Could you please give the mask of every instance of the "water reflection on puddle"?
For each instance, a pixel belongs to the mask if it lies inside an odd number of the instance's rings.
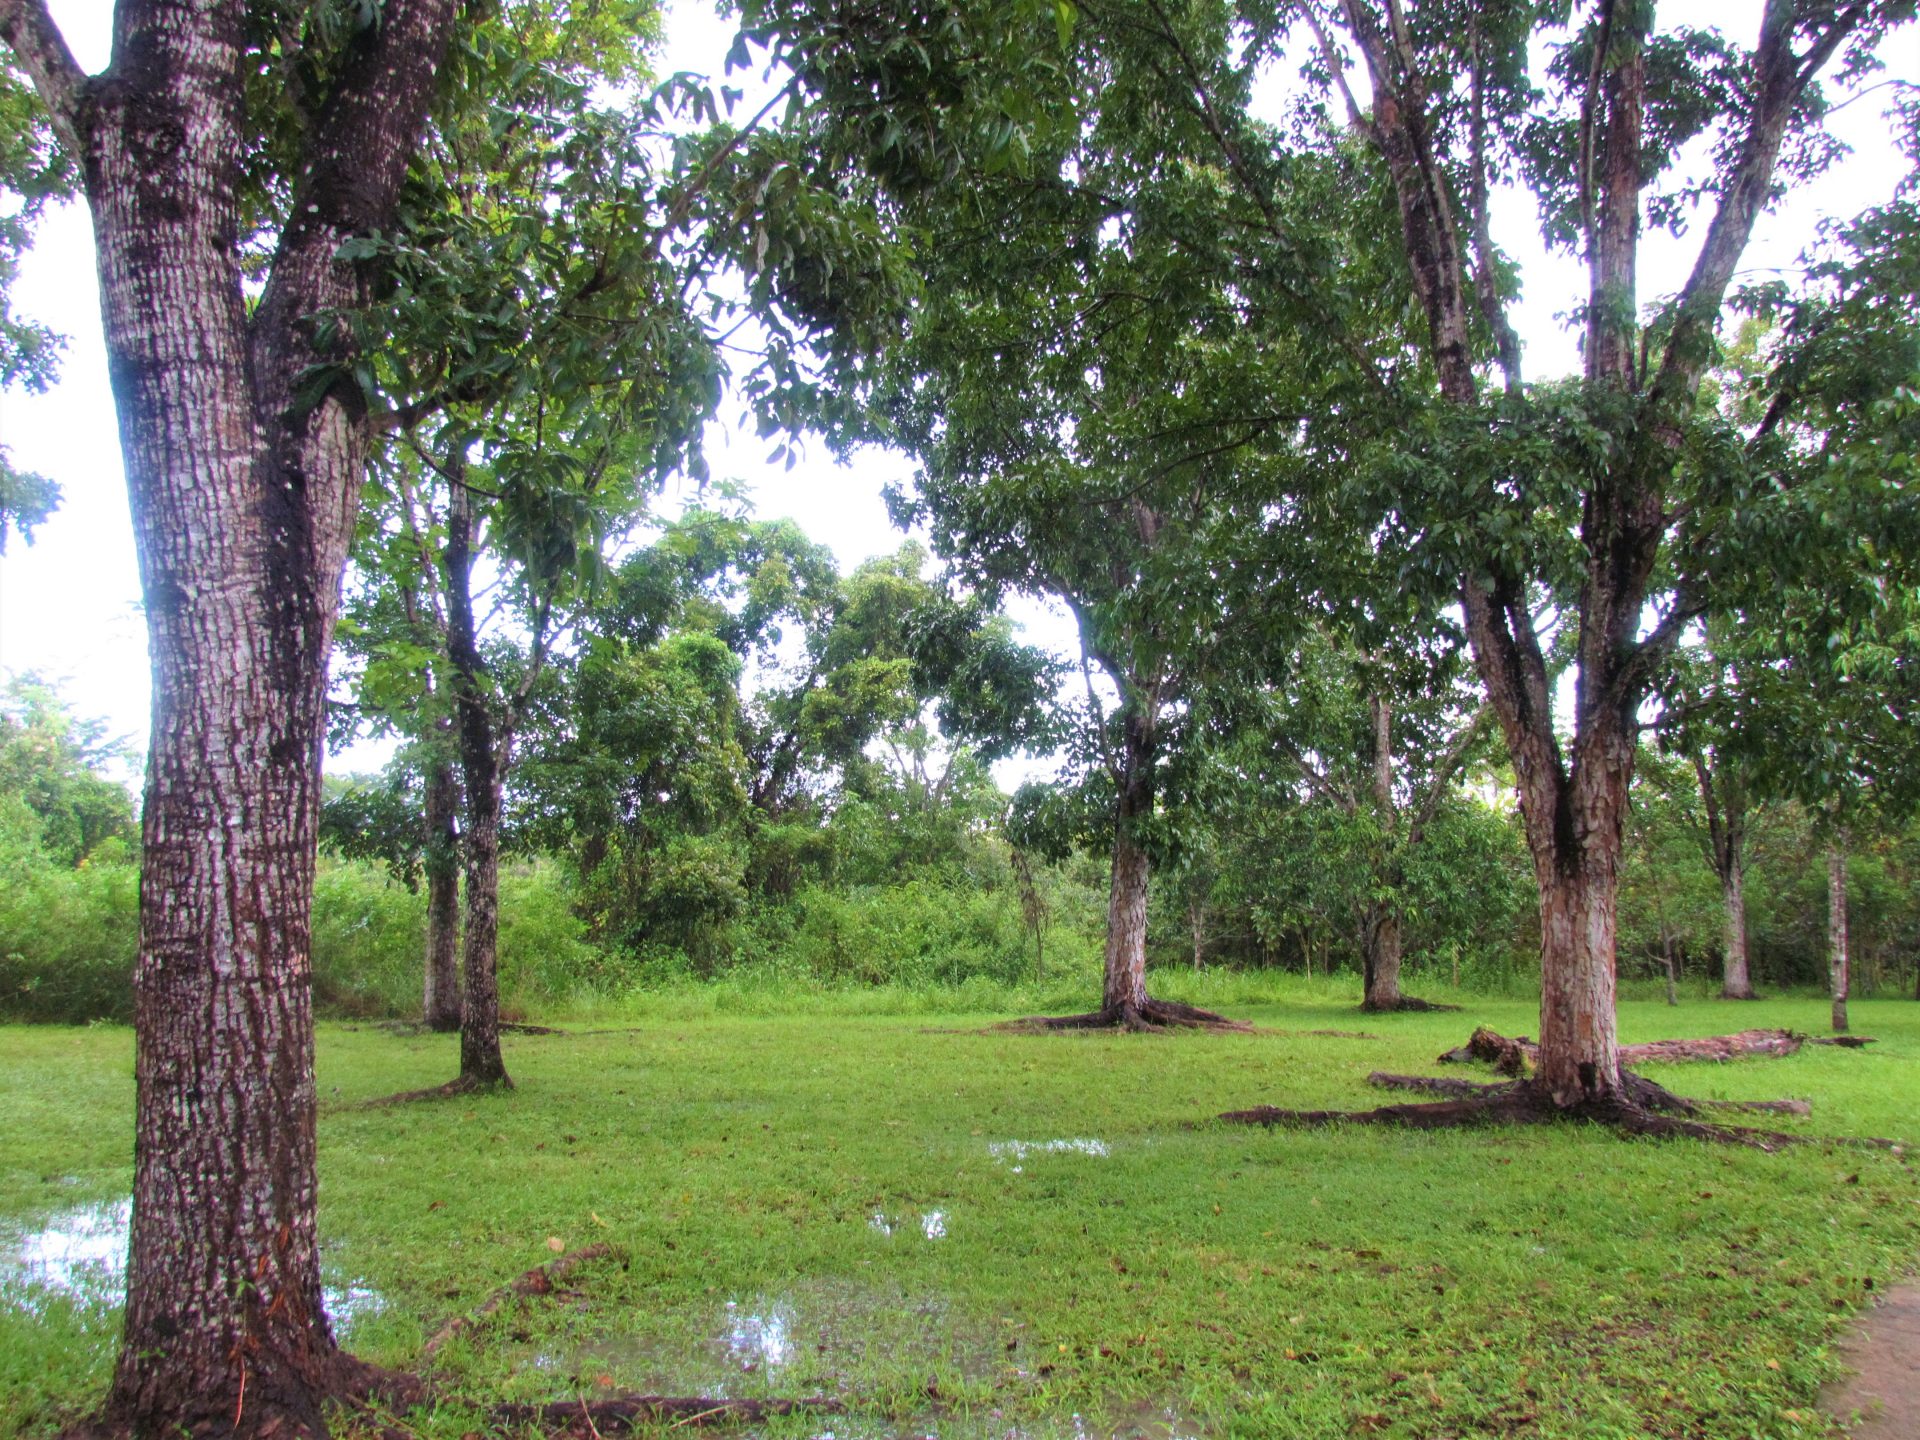
[[[38,1313],[51,1295],[65,1296],[87,1308],[112,1309],[123,1302],[131,1216],[131,1200],[72,1207],[49,1215],[37,1227],[0,1217],[0,1303]],[[385,1297],[372,1287],[330,1272],[324,1291],[325,1303],[337,1330],[345,1331],[361,1319],[381,1313],[386,1307]]]
[[[1068,1154],[1099,1158],[1109,1157],[1112,1151],[1107,1143],[1099,1139],[1075,1137],[1040,1141],[1006,1140],[988,1142],[988,1153],[999,1163],[1018,1162],[1037,1155]],[[1019,1162],[1011,1165],[1012,1173],[1023,1173],[1023,1167]]]
[[[783,1366],[792,1362],[796,1355],[791,1310],[777,1304],[763,1313],[740,1312],[737,1302],[730,1301],[726,1304],[728,1327],[722,1341],[732,1360],[744,1370]]]
[[[556,1375],[584,1386],[640,1392],[748,1396],[770,1393],[838,1393],[854,1396],[910,1375],[916,1388],[937,1374],[943,1382],[996,1380],[1007,1367],[1006,1340],[997,1327],[961,1312],[941,1296],[910,1294],[895,1286],[822,1279],[797,1282],[784,1289],[665,1313],[582,1316],[572,1339],[554,1336],[523,1352],[520,1367],[549,1373],[542,1393]],[[615,1328],[595,1335],[579,1333],[597,1320]],[[845,1433],[849,1422],[838,1416],[832,1428]],[[924,1220],[908,1219],[902,1226],[924,1226]]]
[[[868,1218],[868,1227],[883,1236],[892,1237],[898,1229],[911,1229],[916,1225],[925,1239],[931,1241],[946,1238],[948,1214],[945,1210],[933,1210],[920,1213],[917,1218],[907,1217],[896,1218],[883,1211],[875,1210]]]
[[[1206,1429],[1172,1405],[1141,1402],[1092,1417],[1075,1413],[1061,1419],[1013,1420],[997,1409],[960,1416],[939,1416],[892,1423],[866,1422],[858,1418],[839,1417],[831,1427],[812,1432],[808,1440],[1206,1440]]]

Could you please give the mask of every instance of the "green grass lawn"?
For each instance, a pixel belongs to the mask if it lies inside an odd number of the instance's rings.
[[[440,1352],[433,1372],[449,1395],[540,1399],[626,1388],[731,1395],[839,1395],[852,1413],[778,1430],[779,1435],[1023,1435],[1754,1437],[1830,1434],[1813,1403],[1837,1328],[1913,1265],[1920,1248],[1920,1184],[1904,1156],[1814,1145],[1775,1154],[1685,1142],[1626,1141],[1586,1126],[1413,1135],[1362,1129],[1275,1133],[1213,1124],[1216,1111],[1259,1104],[1354,1108],[1389,1100],[1363,1084],[1368,1070],[1422,1071],[1477,1023],[1531,1034],[1530,1004],[1475,1000],[1464,1015],[1359,1017],[1345,988],[1246,984],[1197,994],[1264,1027],[1247,1036],[1101,1037],[978,1033],[996,1015],[869,1015],[823,1002],[791,1015],[727,1016],[657,1005],[624,1032],[508,1041],[514,1094],[371,1110],[359,1102],[451,1076],[454,1040],[327,1024],[320,1035],[322,1226],[332,1284],[378,1292],[347,1330],[353,1349],[410,1368],[426,1335],[553,1251],[611,1241],[620,1255],[579,1269],[564,1296],[513,1306]],[[130,1179],[131,1035],[120,1029],[0,1028],[0,1247],[75,1207],[123,1198]],[[1648,1072],[1683,1093],[1724,1098],[1809,1097],[1814,1115],[1777,1123],[1807,1135],[1920,1137],[1920,1004],[1855,1001],[1855,1028],[1878,1047]],[[101,1395],[115,1343],[115,1316],[102,1306],[47,1299],[0,1280],[0,1437],[49,1435]],[[1745,1005],[1628,1003],[1621,1016],[1626,1041],[1772,1025],[1819,1029],[1825,1002],[1809,998]],[[412,1422],[428,1438],[474,1429],[472,1415],[453,1404]]]

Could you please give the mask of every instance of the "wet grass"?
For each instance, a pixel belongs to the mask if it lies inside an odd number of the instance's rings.
[[[776,1434],[921,1435],[1744,1437],[1831,1434],[1813,1404],[1836,1329],[1920,1255],[1920,1185],[1905,1156],[1817,1145],[1771,1155],[1688,1143],[1625,1141],[1589,1127],[1418,1135],[1356,1129],[1274,1133],[1214,1125],[1216,1111],[1270,1102],[1303,1108],[1371,1106],[1368,1070],[1423,1071],[1478,1023],[1531,1034],[1530,1004],[1473,1000],[1464,1014],[1359,1017],[1343,988],[1222,983],[1192,996],[1170,979],[1161,988],[1256,1021],[1260,1034],[1153,1037],[980,1033],[997,1015],[856,1015],[818,1001],[796,1016],[707,1014],[689,997],[642,1011],[632,1032],[508,1040],[516,1093],[374,1110],[359,1102],[447,1078],[454,1042],[330,1024],[321,1031],[322,1228],[335,1281],[377,1289],[385,1307],[356,1315],[350,1343],[372,1359],[408,1368],[436,1325],[563,1246],[612,1242],[619,1257],[581,1267],[558,1296],[513,1306],[438,1353],[434,1373],[451,1394],[536,1400],[633,1388],[734,1396],[836,1394],[852,1413]],[[0,1028],[0,1212],[19,1236],[65,1210],[125,1195],[131,1095],[127,1031]],[[1854,1026],[1878,1047],[1648,1072],[1684,1093],[1719,1098],[1810,1098],[1814,1115],[1779,1127],[1810,1135],[1920,1136],[1920,1004],[1856,1001]],[[112,1357],[112,1312],[0,1281],[0,1437],[47,1435],[98,1397]],[[1745,1005],[1628,1003],[1621,1028],[1629,1042],[1776,1024],[1817,1031],[1825,1003],[1809,997]],[[472,1413],[453,1403],[412,1423],[431,1440],[474,1429]]]

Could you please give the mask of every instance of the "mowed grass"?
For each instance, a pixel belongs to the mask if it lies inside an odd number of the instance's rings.
[[[456,1398],[563,1398],[620,1388],[739,1396],[833,1394],[851,1413],[776,1427],[776,1435],[1007,1435],[1742,1437],[1834,1434],[1813,1404],[1837,1330],[1920,1255],[1920,1186],[1905,1155],[1811,1144],[1774,1154],[1692,1143],[1629,1141],[1584,1125],[1417,1135],[1361,1128],[1273,1132],[1218,1125],[1211,1116],[1241,1106],[1362,1107],[1393,1099],[1364,1085],[1370,1069],[1421,1072],[1479,1023],[1531,1034],[1530,1004],[1471,1000],[1465,1014],[1360,1017],[1343,987],[1238,990],[1252,1036],[1044,1036],[981,1032],[996,1016],[863,1015],[816,1003],[803,1014],[733,1017],[661,1009],[614,1033],[508,1039],[515,1093],[381,1109],[361,1102],[449,1077],[455,1042],[331,1024],[320,1031],[322,1226],[333,1281],[377,1289],[386,1307],[352,1322],[352,1348],[391,1367],[414,1368],[426,1336],[553,1251],[608,1242],[617,1254],[580,1267],[561,1296],[513,1305],[440,1351],[430,1372]],[[131,1037],[125,1030],[0,1029],[0,1216],[27,1227],[79,1203],[123,1198],[129,1182]],[[1920,1137],[1920,1004],[1856,1001],[1855,1028],[1880,1044],[1720,1066],[1659,1067],[1653,1077],[1697,1097],[1811,1099],[1812,1118],[1768,1122],[1804,1135]],[[0,1300],[0,1437],[47,1435],[99,1400],[111,1365],[116,1316],[56,1300],[35,1311]],[[1746,1005],[1627,1003],[1620,1021],[1627,1041],[1776,1025],[1818,1031],[1825,1002],[1807,998]],[[478,1428],[474,1411],[454,1401],[409,1423],[432,1440]]]

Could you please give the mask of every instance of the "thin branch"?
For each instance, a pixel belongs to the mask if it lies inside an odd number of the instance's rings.
[[[1437,761],[1429,778],[1429,786],[1408,824],[1405,842],[1407,849],[1417,846],[1427,825],[1431,822],[1454,777],[1493,718],[1491,703],[1483,702],[1450,742]]]
[[[1294,9],[1304,18],[1312,32],[1331,76],[1347,107],[1350,123],[1378,142],[1373,124],[1360,105],[1347,80],[1344,63],[1333,43],[1317,11],[1308,0],[1300,0]]]
[[[0,0],[0,38],[26,73],[47,110],[61,144],[78,157],[83,150],[82,136],[87,128],[90,105],[90,84],[43,0]]]
[[[796,75],[777,91],[743,127],[732,134],[722,147],[711,156],[682,191],[664,218],[657,234],[669,233],[687,220],[697,199],[701,197],[723,163],[732,156],[773,110],[796,91],[800,78]]]
[[[465,476],[464,464],[458,471],[444,463],[421,444],[414,435],[410,434],[406,437],[410,446],[420,458],[445,479],[449,484],[496,501],[504,498],[501,493],[476,484]]]
[[[1594,249],[1596,221],[1593,188],[1593,172],[1595,153],[1594,114],[1607,51],[1610,47],[1614,8],[1613,0],[1602,0],[1593,54],[1582,99],[1578,128],[1578,198],[1586,252],[1590,257]]]

